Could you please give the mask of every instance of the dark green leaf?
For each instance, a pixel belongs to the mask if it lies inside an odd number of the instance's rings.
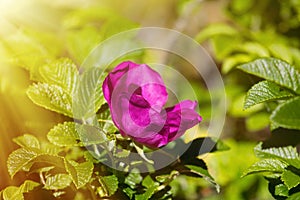
[[[192,165],[184,165],[187,167],[192,170],[190,171],[193,173],[195,173],[201,176],[206,180],[211,183],[216,187],[217,192],[221,191],[220,190],[220,186],[216,183],[214,179],[209,173],[207,169],[200,166]]]
[[[52,85],[45,83],[39,83],[33,85],[28,88],[27,93],[28,97],[36,104],[45,108],[59,113],[67,116],[71,117],[73,116],[72,111],[72,96],[66,91],[61,87],[56,85]]]
[[[286,163],[279,160],[273,159],[265,159],[257,162],[250,167],[244,172],[243,176],[244,176],[255,173],[267,172],[278,173],[282,173],[288,165]]]
[[[298,97],[287,101],[279,105],[273,112],[270,118],[272,122],[281,127],[291,129],[296,129],[300,130],[300,97]]]
[[[284,161],[284,162],[294,166],[294,167],[299,168],[300,164],[300,162],[298,154],[296,148],[290,146],[284,147],[274,148],[262,149],[262,145],[260,142],[254,149],[254,151],[257,157],[263,158],[267,158],[278,159]]]
[[[261,58],[263,59],[258,59],[252,62],[244,64],[238,67],[242,70],[246,72],[257,76],[276,83],[280,85],[288,88],[294,91],[299,94],[300,94],[300,74],[294,67],[287,63],[281,60],[273,58]]]
[[[278,85],[275,83],[268,81],[263,81],[254,85],[247,93],[247,95],[245,99],[244,108],[246,109],[257,104],[262,103],[268,101],[280,99],[293,96],[293,94],[287,90],[283,89]]]

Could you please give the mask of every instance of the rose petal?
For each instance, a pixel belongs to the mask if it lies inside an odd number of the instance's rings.
[[[202,118],[201,117],[195,110],[197,103],[196,101],[186,100],[179,103],[172,107],[170,107],[166,109],[167,114],[167,118],[166,125],[164,125],[169,127],[168,140],[169,142],[174,140],[178,138],[184,134],[187,129],[191,128],[200,122],[201,122]]]
[[[125,61],[127,62],[123,62],[114,68],[109,74],[104,81],[103,84],[102,88],[104,96],[108,103],[110,104],[111,100],[111,96],[114,89],[119,79],[131,69],[136,67],[139,65],[130,61]]]

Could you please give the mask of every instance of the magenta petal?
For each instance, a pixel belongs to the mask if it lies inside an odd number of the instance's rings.
[[[169,127],[168,140],[169,142],[174,140],[183,135],[187,129],[191,128],[200,122],[201,122],[202,118],[201,117],[195,110],[197,103],[196,101],[186,100],[179,103],[172,107],[166,109],[167,113],[167,119],[166,124],[165,126]]]
[[[104,96],[108,103],[110,103],[112,93],[119,79],[131,69],[136,67],[139,65],[130,61],[125,61],[127,62],[123,62],[114,68],[113,71],[111,71],[104,81],[102,87]]]

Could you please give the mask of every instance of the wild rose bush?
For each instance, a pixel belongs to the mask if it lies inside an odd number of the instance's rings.
[[[94,68],[84,71],[80,76],[75,65],[70,59],[61,59],[42,67],[42,81],[34,84],[28,88],[27,93],[30,99],[38,105],[50,110],[66,115],[71,119],[52,128],[47,135],[48,142],[40,142],[35,136],[27,134],[13,140],[21,147],[10,154],[7,165],[12,178],[22,171],[28,175],[28,179],[18,187],[9,186],[0,193],[3,199],[24,198],[27,194],[32,198],[46,191],[54,197],[82,199],[86,197],[97,198],[110,197],[120,199],[166,199],[172,196],[170,184],[176,177],[183,175],[207,179],[219,191],[219,187],[209,173],[205,162],[198,158],[199,153],[206,153],[210,151],[223,150],[227,147],[209,138],[198,138],[188,143],[184,143],[180,138],[186,130],[201,122],[201,116],[196,112],[197,102],[189,100],[182,101],[172,107],[164,108],[168,98],[168,94],[161,76],[155,71],[145,64],[137,64],[131,61],[123,62],[117,66],[106,76],[102,69]],[[204,142],[211,147],[205,152],[199,150]],[[72,115],[74,107],[80,111]],[[75,101],[71,101],[72,94],[76,97]],[[36,178],[35,174],[39,174],[39,178]],[[173,142],[173,146],[167,146]]]

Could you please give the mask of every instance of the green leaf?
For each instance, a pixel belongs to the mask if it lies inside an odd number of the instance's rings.
[[[106,110],[98,114],[97,116],[100,128],[105,132],[107,137],[110,139],[114,139],[115,137],[115,132],[119,131],[118,130],[114,124],[114,122],[112,120],[110,110],[107,108]]]
[[[244,104],[244,109],[246,109],[257,104],[262,103],[268,101],[276,100],[280,99],[294,96],[292,93],[287,90],[283,89],[278,85],[275,83],[268,81],[262,81],[252,86],[252,87],[247,93]]]
[[[72,58],[78,62],[80,65],[88,55],[93,49],[97,45],[101,42],[102,38],[101,34],[99,34],[99,30],[98,30],[94,27],[90,26],[79,29],[74,29],[67,32],[66,37],[66,41],[67,49]]]
[[[237,55],[233,55],[224,59],[222,66],[222,72],[223,74],[227,74],[229,72],[235,67],[243,63],[249,62],[249,61],[253,60],[253,56],[246,54],[235,54]]]
[[[234,35],[238,34],[237,30],[230,26],[223,23],[218,23],[220,24],[213,24],[209,26],[208,26],[204,29],[197,35],[195,39],[200,43],[201,43],[205,40],[214,36],[219,35]]]
[[[80,139],[77,132],[76,131],[74,122],[64,122],[66,123],[56,125],[55,127],[51,129],[47,135],[48,140],[53,144],[59,146],[83,146],[79,144],[80,140]]]
[[[26,180],[20,187],[12,186],[10,186],[4,189],[2,195],[4,200],[23,200],[24,198],[23,193],[27,193],[33,190],[41,184],[38,183],[30,180]]]
[[[282,196],[283,196],[287,197],[289,194],[288,195],[289,191],[289,190],[286,185],[282,184],[278,184],[280,185],[276,185],[275,188],[275,195]]]
[[[80,80],[77,93],[74,97],[74,100],[76,104],[75,108],[76,108],[74,111],[76,115],[76,118],[83,119],[87,119],[94,115],[105,102],[106,102],[103,95],[102,90],[102,84],[106,75],[106,74],[102,69],[98,68],[88,68],[83,74],[80,78]]]
[[[99,144],[108,141],[108,140],[104,132],[99,128],[95,126],[84,124],[76,124],[76,129],[78,132],[79,137],[82,143],[86,146],[95,144]]]
[[[90,181],[92,174],[94,166],[92,162],[90,161],[89,161],[82,163],[78,163],[74,161],[71,161],[65,160],[65,167],[67,171],[70,175],[77,189],[81,188],[82,187],[87,183]]]
[[[256,113],[250,116],[246,119],[246,126],[247,130],[252,131],[258,131],[263,129],[267,127],[270,123],[269,114],[265,112],[259,112],[261,113]]]
[[[7,165],[8,171],[11,177],[13,178],[14,175],[40,154],[40,152],[38,149],[30,148],[21,148],[12,152],[9,156],[7,161]]]
[[[258,59],[252,62],[244,64],[238,67],[242,70],[246,72],[257,76],[276,83],[280,85],[288,88],[294,91],[299,94],[300,94],[300,74],[294,67],[287,63],[281,60],[273,58],[261,58],[263,59]]]
[[[294,167],[299,168],[300,166],[300,162],[298,154],[296,148],[295,148],[291,146],[275,148],[262,149],[262,143],[259,143],[254,149],[254,151],[257,157],[263,158],[267,158],[278,159],[287,163],[294,166]]]
[[[97,188],[97,191],[101,198],[102,197],[107,197],[111,196],[117,191],[118,187],[118,178],[114,175],[109,176],[99,177],[98,180],[101,186]]]
[[[206,180],[211,183],[216,187],[217,192],[221,191],[220,190],[220,187],[215,181],[213,177],[209,174],[208,170],[203,168],[199,166],[193,165],[184,165],[188,168],[191,169],[191,172],[195,173],[201,176]]]
[[[126,187],[128,188],[124,188],[123,191],[129,198],[130,199],[132,199],[134,194],[136,193],[136,191],[131,189],[130,187]]]
[[[265,159],[257,162],[247,169],[243,174],[243,176],[244,176],[255,173],[267,172],[278,173],[282,173],[288,165],[286,163],[279,160],[273,159]]]
[[[36,104],[52,111],[71,117],[73,116],[72,111],[72,96],[66,91],[61,87],[56,85],[52,85],[45,83],[39,83],[33,85],[28,88],[27,93],[28,97]]]
[[[300,198],[300,192],[296,192],[298,193],[295,193],[288,197],[286,200],[299,200]]]
[[[136,200],[146,200],[150,199],[153,194],[155,193],[156,187],[151,187],[147,189],[145,193],[141,194],[136,194],[135,197]]]
[[[39,68],[41,76],[42,76],[43,80],[43,82],[47,83],[51,85],[56,85],[61,87],[70,94],[72,94],[75,90],[77,82],[78,76],[78,71],[75,64],[69,59],[68,58],[64,58],[62,59],[56,60]]]
[[[290,191],[290,189],[295,187],[300,184],[300,176],[292,172],[292,171],[287,170],[285,171],[284,171],[281,177],[281,179],[288,188]]]
[[[152,179],[149,175],[147,176],[146,176],[142,182],[142,185],[146,188],[147,188],[145,193],[141,194],[135,195],[135,199],[138,200],[146,200],[150,198],[154,194],[157,189],[159,185],[160,184],[152,180]]]
[[[128,185],[133,189],[135,188],[137,184],[140,184],[143,179],[143,177],[142,177],[137,169],[132,169],[132,170],[126,177],[124,182]]]
[[[158,183],[154,181],[151,177],[152,176],[147,175],[149,176],[147,176],[143,179],[142,184],[144,187],[148,188],[158,185]]]
[[[31,191],[35,188],[39,186],[40,186],[40,184],[36,182],[29,180],[25,180],[25,182],[19,187],[19,191],[22,193],[26,193]]]
[[[72,180],[70,176],[71,175],[65,174],[54,174],[56,175],[47,177],[46,182],[44,186],[45,189],[50,190],[56,190],[63,189],[71,185]]]
[[[24,200],[23,194],[21,193],[20,192],[18,187],[14,186],[8,186],[8,187],[4,189],[2,195],[4,200]]]
[[[23,136],[19,136],[19,137],[13,139],[13,141],[21,147],[31,147],[39,149],[40,147],[39,141],[38,140],[35,136],[28,134],[24,134]]]
[[[43,152],[39,149],[34,148],[30,148],[26,147],[28,148],[21,148],[14,151],[9,155],[7,163],[8,170],[11,177],[12,177],[19,171],[25,171],[32,170],[30,171],[38,170],[35,168],[40,166],[34,166],[31,164],[36,163],[43,163],[48,165],[46,166],[53,166],[61,168],[65,169],[64,168],[64,158],[59,156],[53,155],[48,154]],[[45,165],[42,166],[45,167]]]
[[[272,113],[270,117],[271,122],[275,123],[278,126],[285,128],[292,129],[296,129],[300,130],[300,97],[296,97],[296,98],[291,99],[279,105]]]

